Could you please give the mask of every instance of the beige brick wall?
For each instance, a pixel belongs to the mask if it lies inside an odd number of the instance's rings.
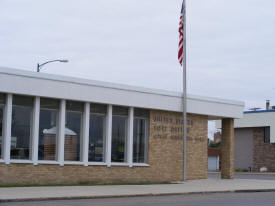
[[[234,119],[223,119],[222,122],[222,132],[221,151],[221,177],[224,179],[233,179],[234,177]]]
[[[133,167],[133,168],[118,166],[112,166],[110,169],[105,166],[88,166],[88,167],[72,165],[65,165],[63,168],[58,165],[42,165],[34,166],[30,164],[9,164],[11,165],[0,164],[0,184],[15,183],[21,184],[26,183],[39,184],[62,183],[103,183],[126,182],[165,182],[178,181],[182,180],[182,161],[183,157],[182,136],[182,128],[181,123],[183,114],[179,113],[151,110],[150,115],[149,142],[148,161],[150,167]],[[207,177],[207,117],[195,115],[188,115],[187,164],[187,179],[199,179]]]

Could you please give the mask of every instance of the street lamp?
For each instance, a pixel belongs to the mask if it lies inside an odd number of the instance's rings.
[[[45,62],[46,63],[40,64],[38,62],[37,67],[37,72],[40,72],[42,66],[43,66],[49,63],[56,62],[60,62],[65,63],[70,62],[68,60],[64,59],[56,59],[58,60],[53,60]]]

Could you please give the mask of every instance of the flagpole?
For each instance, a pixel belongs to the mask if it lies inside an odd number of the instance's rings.
[[[186,181],[187,179],[187,150],[187,144],[186,146],[187,140],[187,100],[187,96],[186,71],[186,0],[183,0],[184,8],[183,12],[183,16],[182,20],[184,32],[183,33],[183,54],[182,52],[183,58],[183,65],[182,63],[183,69],[183,181]]]

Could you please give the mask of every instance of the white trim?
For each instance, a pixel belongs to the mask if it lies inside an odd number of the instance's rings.
[[[127,132],[127,150],[126,148],[127,154],[127,162],[130,168],[131,167],[133,166],[133,138],[134,116],[134,108],[132,107],[129,108],[128,117],[128,122],[127,127],[128,125]]]
[[[59,165],[59,162],[57,161],[41,160],[38,160],[38,164],[46,164],[55,165]]]
[[[64,152],[65,134],[65,120],[66,106],[66,102],[63,98],[60,102],[59,120],[58,129],[59,129],[58,136],[58,161],[60,165],[60,166],[64,166]]]
[[[108,105],[107,109],[106,122],[106,149],[105,154],[107,167],[111,167],[111,156],[112,140],[112,105]]]
[[[11,158],[10,163],[24,164],[33,164],[33,161],[31,160],[18,160],[12,159]]]
[[[133,163],[133,166],[136,167],[150,167],[150,165],[145,163]]]
[[[84,162],[84,166],[88,166],[88,159],[89,141],[89,133],[90,115],[90,103],[85,103],[84,107],[83,124],[83,133],[82,150],[81,148],[82,154],[82,161]]]
[[[13,98],[12,94],[7,94],[6,97],[6,101],[4,114],[3,121],[4,125],[3,126],[3,135],[4,149],[3,157],[5,162],[5,164],[10,164],[10,157],[11,139],[11,133],[12,115],[12,98]]]
[[[0,159],[0,163],[4,163],[6,162],[2,159]]]
[[[107,166],[107,163],[103,162],[88,162],[88,166]]]
[[[67,165],[82,165],[83,167],[84,163],[85,162],[79,161],[81,162],[77,161],[64,161],[64,165],[62,166]]]
[[[122,163],[118,162],[111,162],[111,166],[127,166],[125,167],[131,166],[127,163],[120,162]]]
[[[35,97],[34,99],[33,114],[32,112],[33,117],[32,118],[32,145],[31,143],[32,149],[32,153],[31,157],[34,165],[37,165],[38,157],[38,153],[39,129],[39,123],[40,117],[39,119],[40,111],[40,97]]]

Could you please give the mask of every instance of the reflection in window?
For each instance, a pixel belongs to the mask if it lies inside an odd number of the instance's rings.
[[[112,153],[111,158],[112,162],[126,162],[126,147],[127,143],[126,139],[127,135],[127,126],[128,112],[128,108],[120,107],[113,107],[112,127]]]
[[[4,109],[5,99],[5,95],[0,93],[0,159],[2,159],[2,146],[3,136],[2,138],[3,134],[3,117]]]
[[[90,115],[89,145],[89,161],[98,162],[103,162],[104,160],[105,139],[105,125],[107,106],[105,105],[95,104],[91,104]]]
[[[30,159],[31,149],[31,128],[32,116],[33,102],[33,98],[24,96],[19,96],[15,95],[13,96],[12,117],[11,142],[11,150],[10,155],[11,159],[23,159],[25,160]]]
[[[133,162],[136,163],[146,163],[147,161],[148,141],[148,128],[149,114],[148,110],[139,109],[135,109],[134,114],[134,124],[133,143]]]
[[[51,99],[41,98],[40,103],[40,110],[39,131],[39,150],[38,152],[39,156],[39,160],[57,160],[57,154],[56,156],[57,146],[57,137],[58,127],[57,123],[58,121],[59,101],[57,100]]]
[[[65,135],[64,156],[64,160],[67,161],[79,161],[80,159],[80,143],[82,135],[82,120],[84,104],[80,102],[68,101],[66,103],[66,122]]]

